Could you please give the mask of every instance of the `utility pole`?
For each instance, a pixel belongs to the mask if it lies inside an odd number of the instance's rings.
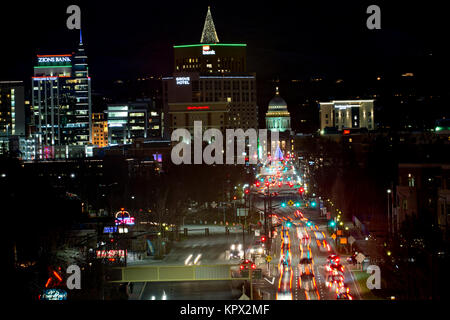
[[[246,255],[245,238],[245,228],[246,218],[245,214],[246,204],[246,197],[247,199],[245,192],[244,195],[244,222],[242,228],[243,234],[242,232],[243,240],[243,246],[244,256],[244,260],[246,259]]]

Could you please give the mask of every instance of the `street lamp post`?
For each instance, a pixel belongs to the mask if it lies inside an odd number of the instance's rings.
[[[391,215],[392,216],[390,208],[390,199],[392,191],[391,189],[387,189],[387,205],[388,223],[388,237],[391,237],[392,232],[391,231],[392,223],[391,219],[392,219]]]

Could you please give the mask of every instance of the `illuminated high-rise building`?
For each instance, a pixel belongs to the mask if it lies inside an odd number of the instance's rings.
[[[199,117],[204,115],[205,110],[213,110],[217,103],[226,104],[228,110],[222,115],[226,117],[214,126],[225,128],[241,128],[245,130],[249,128],[258,128],[258,108],[256,102],[256,73],[248,73],[246,59],[246,44],[220,43],[217,34],[209,6],[208,8],[200,44],[174,45],[174,71],[172,76],[163,78],[163,100],[165,117],[164,134],[168,138],[172,130],[179,126],[178,121],[176,126],[173,117],[180,112],[180,105],[193,106],[209,106],[209,109],[189,108],[190,118],[195,118],[195,113],[199,113]]]
[[[0,136],[10,136],[12,135],[25,136],[25,121],[24,88],[22,81],[0,81]]]
[[[33,129],[32,133],[37,135],[39,143],[40,158],[56,158],[68,156],[67,147],[78,147],[82,149],[91,144],[91,99],[90,78],[88,74],[87,56],[85,54],[80,31],[80,42],[76,53],[55,55],[38,55],[32,79],[32,109],[33,113],[31,123]]]
[[[92,125],[91,118],[91,93],[90,78],[88,72],[87,58],[83,44],[80,29],[80,40],[77,52],[73,56],[73,79],[75,103],[74,109],[71,115],[72,118],[70,122],[71,126],[71,139],[70,144],[81,145],[88,145],[91,141],[90,134]]]

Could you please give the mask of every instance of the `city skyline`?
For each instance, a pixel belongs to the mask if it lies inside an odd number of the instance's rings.
[[[408,64],[431,54],[438,60],[443,53],[443,47],[437,41],[445,30],[438,19],[432,19],[427,12],[435,7],[419,8],[413,4],[403,7],[383,6],[382,30],[368,30],[365,25],[366,17],[365,6],[361,4],[294,5],[290,4],[258,6],[246,3],[237,8],[219,3],[210,5],[217,33],[222,42],[247,43],[249,50],[249,70],[256,71],[261,78],[314,76],[343,77],[347,75],[362,75],[361,70],[372,72],[385,72],[397,66],[400,72],[408,72]],[[180,3],[174,8],[159,4],[139,4],[125,8],[122,13],[115,4],[101,4],[81,3],[83,38],[90,56],[91,74],[99,81],[105,80],[130,79],[148,75],[165,76],[170,72],[172,45],[198,42],[201,35],[208,4],[198,3],[191,5]],[[78,34],[76,30],[68,30],[65,25],[66,13],[64,4],[56,4],[49,8],[44,9],[36,4],[35,10],[25,12],[25,18],[20,22],[26,28],[19,28],[18,21],[11,21],[12,16],[3,16],[1,24],[10,31],[11,45],[21,49],[13,56],[8,52],[2,52],[2,78],[25,80],[31,69],[33,55],[49,53],[69,53],[75,50]],[[26,18],[31,12],[45,17],[40,24],[41,33],[31,36],[27,31],[33,22]],[[103,42],[114,44],[111,48],[104,47]],[[14,12],[16,5],[8,4]],[[111,65],[115,65],[113,74],[111,74]],[[139,19],[146,14],[150,17],[145,19]],[[251,16],[254,26],[248,22]],[[170,19],[170,23],[166,23],[165,19]],[[164,25],[163,30],[157,25]],[[350,50],[353,46],[358,50]]]
[[[348,2],[253,2],[245,1],[137,2],[81,1],[74,3],[65,1],[50,3],[1,3],[0,20],[3,38],[0,62],[0,202],[9,222],[2,232],[8,294],[23,303],[45,300],[193,300],[199,303],[168,308],[160,303],[167,318],[198,314],[214,317],[233,314],[234,304],[212,308],[204,307],[212,300],[248,300],[254,316],[265,314],[273,318],[287,309],[275,300],[298,300],[287,305],[298,310],[300,300],[381,300],[390,305],[392,300],[445,300],[450,238],[450,121],[446,37],[446,13],[439,4]],[[320,314],[323,307],[301,305]]]

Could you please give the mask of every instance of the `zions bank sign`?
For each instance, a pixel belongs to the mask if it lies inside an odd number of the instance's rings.
[[[70,65],[71,61],[71,55],[58,55],[60,56],[52,55],[39,55],[37,56],[38,60],[38,64],[41,65]]]

